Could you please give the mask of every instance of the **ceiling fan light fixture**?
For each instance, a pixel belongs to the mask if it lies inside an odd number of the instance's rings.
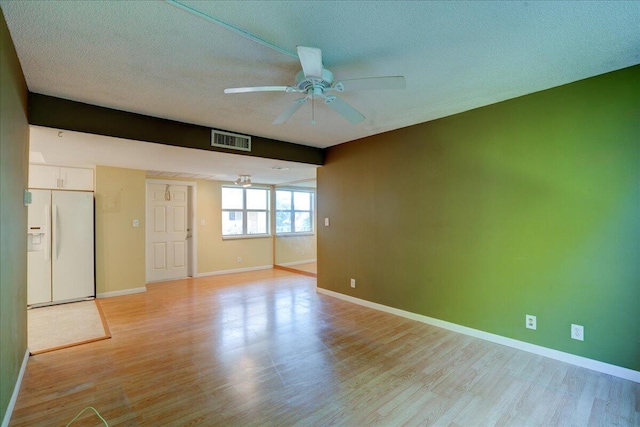
[[[245,187],[250,187],[252,184],[250,175],[239,175],[239,178],[235,180],[235,184],[247,188]]]

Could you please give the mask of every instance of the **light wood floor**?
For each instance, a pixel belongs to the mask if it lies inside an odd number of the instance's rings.
[[[317,262],[311,262],[309,263],[299,264],[291,266],[274,265],[274,268],[280,269],[286,271],[297,273],[313,277],[317,277]]]
[[[148,292],[100,300],[112,334],[112,339],[30,357],[10,426],[64,426],[85,406],[94,406],[112,426],[315,425],[383,426],[408,425],[475,426],[498,425],[552,425],[565,426],[640,425],[640,384],[598,373],[356,305],[315,293],[315,279],[275,269],[256,272],[152,284]],[[86,413],[72,426],[100,426],[96,416]]]
[[[317,275],[317,262],[311,262],[309,263],[299,264],[291,267],[299,270],[311,273],[316,273]]]

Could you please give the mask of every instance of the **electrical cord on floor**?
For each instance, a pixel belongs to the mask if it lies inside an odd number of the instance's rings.
[[[82,415],[86,410],[90,409],[94,411],[96,415],[100,418],[106,427],[109,427],[107,422],[106,421],[99,413],[95,408],[90,406],[85,408],[81,411],[65,426],[68,427]]]

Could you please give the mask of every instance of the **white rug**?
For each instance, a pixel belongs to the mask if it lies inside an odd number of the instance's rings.
[[[110,333],[101,313],[97,300],[79,302],[35,308],[28,310],[28,346],[32,355],[37,354],[110,338]]]

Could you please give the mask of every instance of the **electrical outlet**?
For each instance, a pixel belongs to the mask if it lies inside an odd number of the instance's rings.
[[[242,257],[237,257],[237,262],[240,263],[242,262]]]
[[[526,328],[536,330],[537,326],[537,321],[536,316],[527,314],[525,317],[526,322],[525,324]]]
[[[571,324],[571,338],[576,340],[583,341],[584,341],[584,327],[581,325]]]
[[[350,280],[350,284],[351,288],[356,288],[356,279],[351,278],[353,279]]]

